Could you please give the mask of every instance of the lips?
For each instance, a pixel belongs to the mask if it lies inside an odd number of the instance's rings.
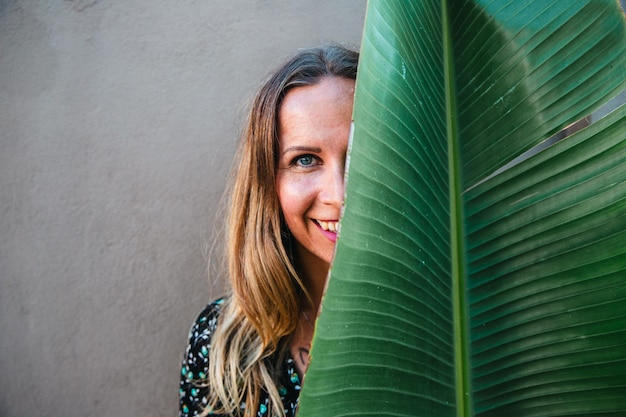
[[[338,221],[320,220],[315,219],[314,221],[317,226],[321,229],[323,233],[327,238],[333,242],[335,242],[337,238],[338,225]]]
[[[317,224],[325,231],[337,232],[338,228],[338,221],[330,221],[316,220]]]

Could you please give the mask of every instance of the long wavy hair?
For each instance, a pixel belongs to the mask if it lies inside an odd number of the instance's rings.
[[[300,312],[300,299],[309,297],[297,272],[298,268],[290,249],[292,238],[283,218],[275,186],[278,143],[278,114],[285,95],[293,88],[314,85],[326,77],[340,77],[356,79],[358,56],[357,52],[338,45],[325,45],[320,47],[301,50],[277,70],[262,86],[253,100],[237,154],[238,158],[231,179],[229,211],[226,229],[228,276],[232,292],[222,308],[217,328],[212,337],[209,361],[208,384],[210,388],[208,410],[220,414],[237,415],[241,413],[241,404],[246,403],[244,417],[256,415],[261,393],[265,392],[269,395],[271,406],[268,410],[273,416],[284,416],[283,407],[276,384],[288,347],[289,341],[296,328]]]

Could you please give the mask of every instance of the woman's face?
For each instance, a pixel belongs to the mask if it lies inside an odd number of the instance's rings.
[[[295,240],[300,266],[305,270],[317,269],[321,266],[327,268],[333,258],[337,227],[343,202],[344,184],[344,170],[350,130],[355,81],[338,77],[326,77],[315,85],[294,88],[287,93],[279,111],[279,143],[276,187],[281,208],[287,224]]]

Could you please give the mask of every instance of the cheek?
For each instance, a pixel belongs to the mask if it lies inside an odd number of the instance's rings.
[[[294,221],[300,219],[311,205],[314,195],[311,191],[312,187],[309,180],[302,178],[294,178],[291,176],[284,176],[277,179],[276,186],[280,206],[288,225],[292,226]]]

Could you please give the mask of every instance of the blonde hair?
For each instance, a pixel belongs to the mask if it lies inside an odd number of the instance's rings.
[[[338,45],[326,45],[321,47],[301,50],[276,71],[263,85],[253,101],[238,150],[238,159],[231,186],[230,209],[226,227],[228,273],[232,294],[227,299],[220,314],[219,323],[212,337],[209,361],[208,384],[210,388],[208,411],[238,416],[242,404],[246,404],[244,416],[256,415],[261,393],[266,392],[270,399],[269,415],[284,416],[283,405],[275,383],[287,351],[289,339],[295,330],[300,312],[300,298],[309,297],[297,272],[297,265],[290,250],[292,238],[283,219],[275,187],[278,141],[278,115],[282,101],[289,90],[299,86],[315,85],[325,77],[340,77],[356,79],[358,53]]]

